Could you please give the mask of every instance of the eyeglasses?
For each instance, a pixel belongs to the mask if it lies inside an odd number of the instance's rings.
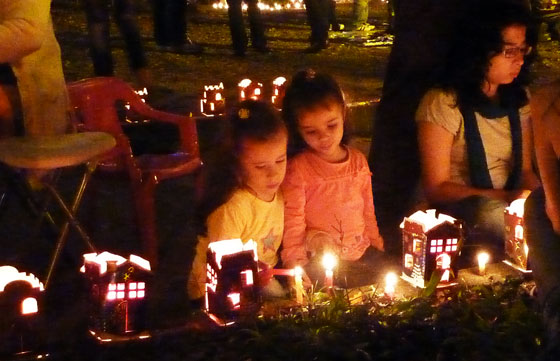
[[[510,47],[506,48],[501,52],[504,56],[506,58],[515,58],[519,56],[520,55],[525,56],[529,55],[532,51],[532,47],[530,46],[527,46],[523,47]]]

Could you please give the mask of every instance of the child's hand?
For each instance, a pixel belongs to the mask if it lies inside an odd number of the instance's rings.
[[[273,269],[266,264],[260,261],[258,262],[259,274],[258,272],[259,282],[261,286],[262,287],[266,286],[270,281],[272,279],[273,275],[272,271]]]
[[[314,235],[310,241],[317,254],[321,255],[327,253],[332,253],[337,255],[340,254],[340,248],[331,235],[325,232],[319,232]]]

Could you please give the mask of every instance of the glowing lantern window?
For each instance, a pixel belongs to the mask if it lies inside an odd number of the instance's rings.
[[[422,251],[422,240],[418,239],[414,239],[413,243],[413,247],[414,253],[421,253]]]
[[[24,315],[33,314],[38,312],[38,307],[37,300],[33,297],[28,297],[23,300],[21,304],[21,314]]]
[[[106,296],[107,300],[112,301],[110,300],[115,300],[117,298],[117,294],[116,291],[109,291]]]
[[[228,296],[231,302],[234,307],[239,307],[240,301],[240,294],[238,293],[230,293]]]
[[[242,271],[241,274],[244,275],[244,283],[247,285],[253,285],[253,274],[252,270],[244,270],[246,271]]]
[[[412,269],[412,268],[414,264],[413,260],[413,256],[410,254],[405,254],[405,263],[404,261],[405,268]]]

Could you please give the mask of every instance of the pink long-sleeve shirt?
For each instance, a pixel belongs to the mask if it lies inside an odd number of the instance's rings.
[[[375,215],[371,183],[371,173],[365,156],[355,148],[348,147],[348,158],[340,163],[329,163],[309,151],[304,151],[289,161],[286,177],[282,186],[285,204],[283,249],[281,255],[284,264],[304,264],[308,262],[307,252],[312,250],[308,240],[310,235],[319,231],[328,233],[335,241],[340,251],[339,257],[344,260],[355,260],[361,257],[367,248],[371,245],[383,251],[383,240],[379,234]]]

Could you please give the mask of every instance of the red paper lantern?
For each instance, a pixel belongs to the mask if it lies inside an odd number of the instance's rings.
[[[287,82],[285,77],[277,77],[273,82],[272,90],[271,103],[279,110],[283,109],[282,108],[282,102],[285,94],[286,82]]]
[[[239,95],[239,101],[243,101],[247,99],[262,100],[263,94],[263,84],[258,82],[254,82],[249,79],[244,79],[238,83]]]
[[[15,268],[10,266],[1,266],[0,272],[0,357],[23,356],[34,358],[41,358],[46,355],[40,351],[44,346],[46,327],[43,312],[44,286],[34,275],[19,271]]]
[[[402,278],[417,287],[423,288],[435,269],[439,269],[443,271],[442,277],[438,287],[444,287],[456,284],[455,279],[457,272],[456,262],[453,262],[453,256],[459,252],[463,239],[463,227],[461,222],[450,216],[442,214],[437,215],[434,209],[425,211],[418,211],[409,217],[405,217],[401,224],[403,241],[403,269]]]
[[[207,275],[205,301],[205,308],[210,318],[220,325],[227,325],[236,321],[239,316],[256,312],[260,306],[260,299],[258,289],[258,261],[256,243],[251,240],[243,244],[240,238],[209,243],[207,254]]]
[[[203,115],[210,117],[218,115],[221,115],[225,113],[225,106],[224,87],[222,82],[218,85],[205,85],[203,95],[200,101],[200,110]]]
[[[89,300],[89,329],[91,334],[102,342],[107,342],[130,339],[146,338],[150,336],[146,328],[146,314],[147,308],[146,297],[152,275],[149,262],[140,257],[131,254],[128,259],[108,252],[99,253],[84,254],[84,265],[80,270],[85,275]]]

